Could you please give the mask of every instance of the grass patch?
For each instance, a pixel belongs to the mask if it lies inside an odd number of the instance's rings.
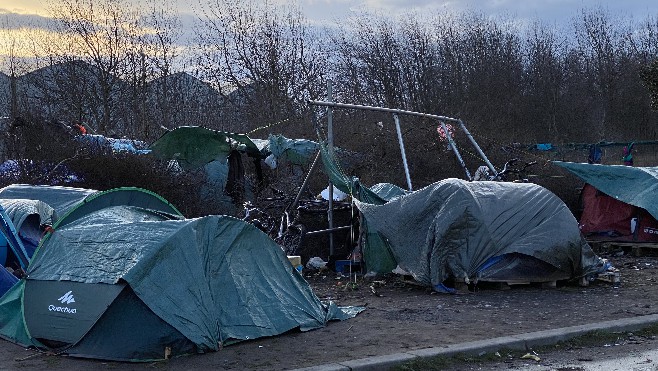
[[[437,371],[455,367],[459,365],[476,364],[485,364],[495,362],[502,362],[506,360],[519,359],[525,354],[534,351],[541,357],[541,355],[555,351],[567,349],[593,347],[597,347],[626,340],[629,336],[653,337],[658,335],[658,324],[654,324],[643,329],[632,333],[624,332],[593,331],[553,345],[532,348],[530,351],[524,350],[520,350],[502,349],[497,352],[489,352],[479,355],[463,354],[459,354],[452,356],[440,356],[424,358],[418,358],[399,365],[392,369],[396,371],[419,371],[424,370]]]
[[[522,355],[520,351],[516,351],[508,349],[502,349],[497,352],[489,352],[479,355],[464,354],[462,353],[451,356],[440,356],[424,358],[418,358],[397,366],[391,369],[395,371],[417,371],[424,370],[435,371],[442,370],[462,364],[480,364],[500,361]]]

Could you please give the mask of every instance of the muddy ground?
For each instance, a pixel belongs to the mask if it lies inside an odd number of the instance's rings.
[[[396,276],[379,277],[369,281],[359,276],[355,282],[330,272],[310,275],[306,278],[321,299],[334,301],[341,305],[366,306],[366,310],[353,319],[341,322],[332,322],[326,328],[305,332],[294,331],[278,336],[235,344],[215,353],[182,357],[163,362],[143,364],[130,364],[77,359],[39,354],[0,340],[0,368],[32,370],[56,367],[71,370],[106,369],[207,369],[256,370],[289,369],[437,346],[521,333],[637,316],[658,313],[658,257],[634,257],[629,254],[609,253],[600,255],[607,258],[621,271],[621,285],[595,281],[585,288],[575,284],[558,283],[557,289],[531,285],[512,286],[509,290],[480,287],[474,292],[457,295],[437,294],[426,288],[403,282]]]

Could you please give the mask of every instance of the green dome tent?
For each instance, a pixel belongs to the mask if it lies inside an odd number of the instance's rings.
[[[307,330],[324,326],[329,319],[347,319],[350,315],[334,306],[322,304],[304,280],[292,266],[279,246],[251,224],[227,216],[211,216],[195,219],[182,219],[174,207],[155,194],[140,189],[122,189],[99,193],[87,198],[53,225],[54,230],[42,241],[29,266],[27,279],[23,279],[0,299],[0,336],[19,344],[76,356],[118,360],[145,361],[186,354],[213,351],[233,342],[280,334],[295,328]]]

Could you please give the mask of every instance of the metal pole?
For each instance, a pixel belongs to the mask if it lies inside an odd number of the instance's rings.
[[[494,176],[498,176],[498,173],[487,157],[481,149],[471,134],[463,123],[462,120],[458,120],[458,122],[461,128],[465,133],[481,157],[485,162],[491,171],[493,172]]]
[[[311,174],[314,170],[319,158],[320,158],[320,149],[318,149],[318,151],[314,160],[311,165],[298,193],[293,202],[286,210],[291,209],[295,209],[298,203],[302,193],[306,186],[309,180]]]
[[[330,179],[329,183],[328,218],[328,226],[331,231],[329,234],[329,255],[330,259],[334,254],[333,213],[333,185]],[[334,154],[333,142],[333,106],[327,106],[327,123],[328,147],[329,153]],[[332,86],[332,82],[330,79],[327,83],[327,98],[329,102],[333,102]]]
[[[404,110],[370,106],[339,103],[332,102],[320,101],[308,100],[307,102],[312,105],[324,106],[329,107],[338,108],[357,109],[374,111],[415,116],[424,117],[438,120],[443,121],[460,122],[459,119],[452,118],[444,116],[430,114]]]
[[[413,191],[412,186],[406,155],[401,130],[399,117],[397,113],[394,113],[393,115],[395,122],[398,139],[399,144],[404,168],[406,178],[409,191]]]
[[[448,130],[446,125],[445,122],[441,121],[440,123],[444,131],[447,140],[448,140],[449,144],[457,158],[460,164],[464,170],[466,174],[468,180],[471,182],[472,178],[469,171],[464,162]]]
[[[308,235],[313,235],[326,233],[330,233],[334,231],[344,230],[347,229],[351,228],[351,225],[347,225],[349,226],[345,226],[337,227],[329,229],[313,231],[309,231],[305,233],[308,237]]]

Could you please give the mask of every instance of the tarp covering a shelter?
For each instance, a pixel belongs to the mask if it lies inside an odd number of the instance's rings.
[[[182,126],[166,133],[150,146],[153,154],[161,158],[171,160],[177,160],[181,167],[185,169],[192,169],[200,167],[214,160],[224,160],[233,149],[241,150],[252,156],[257,157],[261,156],[260,150],[252,140],[245,134],[228,133],[195,126]]]
[[[23,246],[24,246],[26,258],[29,260],[34,252],[44,232],[44,228],[53,224],[55,217],[54,209],[44,202],[37,200],[15,199],[0,199],[0,204],[16,230]]]
[[[504,281],[539,282],[573,278],[599,272],[603,267],[603,261],[595,255],[581,236],[576,220],[563,202],[549,191],[537,185],[531,184],[495,182],[468,182],[456,179],[446,179],[382,205],[376,205],[357,202],[358,207],[368,222],[368,226],[384,237],[401,268],[411,273],[419,282],[435,286],[450,278],[461,280],[470,279]],[[501,264],[509,265],[508,256],[514,256],[514,261],[525,260],[520,266],[526,265],[526,269],[509,269],[501,276]],[[553,268],[552,272],[527,269],[544,263]]]
[[[322,327],[331,319],[344,319],[356,314],[322,304],[276,243],[251,224],[227,216],[211,216],[195,219],[171,219],[176,216],[165,212],[169,206],[163,199],[160,205],[138,200],[134,206],[135,197],[126,197],[127,193],[108,191],[82,202],[54,225],[54,232],[47,235],[29,266],[28,277],[12,287],[0,300],[0,336],[25,346],[34,346],[83,357],[140,361],[163,358],[167,347],[173,356],[217,350],[230,342],[280,334],[295,328],[306,330]]]
[[[658,167],[637,167],[617,165],[606,165],[562,162],[556,161],[556,164],[568,170],[582,179],[586,184],[582,193],[583,209],[580,220],[582,231],[593,238],[616,239],[614,240],[658,241]],[[631,230],[634,225],[635,231]]]
[[[0,199],[23,199],[38,200],[44,202],[54,209],[56,215],[61,216],[81,201],[88,196],[97,192],[97,190],[70,187],[37,185],[15,184],[0,189]]]
[[[366,237],[364,255],[368,269],[381,272],[394,268],[396,263],[421,283],[437,286],[450,277],[459,280],[482,280],[512,282],[542,282],[573,278],[599,272],[604,269],[604,261],[595,255],[580,233],[577,222],[565,204],[547,189],[534,184],[491,182],[468,182],[456,179],[447,179],[410,193],[398,187],[382,184],[369,188],[362,185],[359,179],[345,175],[332,152],[323,145],[322,154],[325,170],[336,187],[353,196],[365,219]]]

